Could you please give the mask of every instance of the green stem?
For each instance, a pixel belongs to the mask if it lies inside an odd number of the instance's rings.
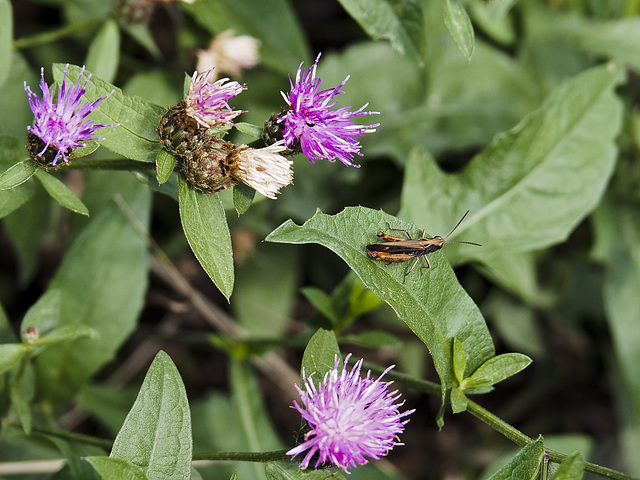
[[[62,164],[57,170],[63,171],[66,170],[118,170],[135,171],[154,170],[156,166],[155,162],[144,162],[125,159],[106,160],[96,159],[92,159],[88,160],[84,159],[79,159],[77,160],[72,160],[67,164]]]
[[[52,42],[62,38],[86,31],[104,22],[105,19],[99,18],[80,23],[65,26],[58,29],[24,38],[20,39],[14,40],[13,45],[14,50],[18,51],[19,50]]]
[[[66,431],[67,430],[49,428],[33,427],[33,431],[41,434],[64,439],[73,442],[97,446],[109,450],[113,447],[113,441],[107,439],[103,439],[87,435]]]
[[[258,452],[197,452],[193,454],[192,459],[194,460],[242,461],[249,462],[261,462],[285,460],[289,458],[286,454],[287,450],[276,450],[278,451]]]

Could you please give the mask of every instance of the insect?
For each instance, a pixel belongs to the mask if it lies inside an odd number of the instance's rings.
[[[369,255],[372,259],[387,261],[387,266],[393,263],[401,263],[415,258],[415,261],[409,270],[404,276],[404,284],[408,275],[413,271],[421,257],[425,258],[428,266],[422,266],[420,270],[431,267],[429,260],[426,255],[441,249],[446,243],[461,243],[479,246],[483,246],[477,243],[464,241],[454,241],[446,242],[447,238],[455,231],[470,211],[468,210],[458,222],[454,228],[445,237],[437,236],[433,238],[426,238],[426,228],[422,233],[422,238],[413,239],[407,230],[392,228],[388,222],[387,223],[389,230],[404,232],[409,239],[399,236],[390,235],[380,231],[376,235],[385,242],[370,244],[366,246]]]

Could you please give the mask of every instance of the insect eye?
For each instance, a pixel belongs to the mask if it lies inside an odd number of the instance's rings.
[[[377,237],[381,238],[385,236],[385,233],[381,231],[378,231],[377,233]]]

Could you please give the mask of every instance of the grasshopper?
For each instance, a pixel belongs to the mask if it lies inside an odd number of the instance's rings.
[[[411,235],[407,230],[392,228],[387,221],[388,230],[404,232],[409,239],[399,236],[390,235],[380,231],[376,235],[385,242],[370,244],[366,246],[369,255],[372,259],[387,261],[387,266],[393,263],[401,263],[415,258],[415,261],[409,270],[404,276],[403,283],[406,283],[407,276],[413,271],[421,257],[425,258],[427,265],[420,268],[421,274],[423,269],[431,267],[429,260],[426,255],[441,249],[446,243],[461,243],[479,246],[483,246],[477,243],[464,241],[454,241],[446,242],[447,238],[455,231],[470,211],[468,210],[458,222],[454,228],[445,237],[437,236],[433,238],[426,238],[426,229],[422,231],[422,238],[413,239]]]

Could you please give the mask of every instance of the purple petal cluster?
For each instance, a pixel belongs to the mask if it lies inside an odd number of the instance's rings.
[[[381,382],[382,377],[394,366],[387,368],[378,379],[371,378],[369,371],[365,377],[360,377],[362,359],[351,370],[347,370],[348,354],[341,372],[339,372],[339,360],[336,355],[334,368],[326,374],[321,384],[317,386],[303,371],[304,391],[295,385],[300,395],[301,405],[294,401],[294,406],[311,429],[304,435],[304,442],[286,453],[294,457],[307,451],[299,467],[306,468],[316,453],[318,458],[313,468],[327,462],[348,472],[348,468],[368,463],[367,457],[376,460],[385,455],[396,445],[402,445],[397,437],[404,429],[404,425],[409,421],[402,419],[415,411],[398,412],[403,403],[395,403],[400,397],[399,391],[388,392],[392,382]]]
[[[379,124],[359,125],[353,123],[352,118],[365,115],[379,114],[379,112],[365,112],[366,104],[356,111],[350,111],[350,106],[331,110],[336,104],[334,97],[343,92],[342,88],[348,80],[349,76],[337,87],[320,91],[321,78],[316,77],[316,69],[320,56],[319,54],[312,67],[304,70],[301,63],[297,72],[295,84],[290,80],[291,90],[289,94],[282,94],[289,108],[284,120],[285,124],[283,137],[288,147],[294,147],[299,140],[301,150],[313,164],[315,159],[338,160],[348,166],[359,167],[353,163],[354,154],[361,155],[360,151],[361,145],[356,138],[375,131]]]
[[[41,69],[41,78],[40,87],[42,91],[42,100],[25,83],[24,87],[29,97],[29,103],[35,117],[34,124],[27,128],[30,133],[38,137],[44,143],[44,147],[36,156],[42,156],[50,147],[57,150],[52,163],[55,166],[60,156],[66,164],[73,148],[84,146],[81,142],[92,140],[104,140],[94,136],[96,129],[113,125],[96,124],[86,118],[96,107],[103,100],[111,94],[91,102],[82,104],[81,99],[85,92],[87,83],[91,77],[90,74],[83,84],[81,82],[84,66],[76,83],[66,81],[68,64],[65,68],[63,81],[55,101],[52,93],[44,79],[44,68]]]
[[[236,96],[247,87],[235,81],[228,82],[229,78],[223,78],[211,83],[208,78],[213,77],[213,69],[200,73],[194,72],[190,84],[189,91],[185,97],[186,109],[187,114],[198,122],[202,127],[209,128],[219,126],[232,125],[231,120],[243,112],[242,110],[232,110],[227,101]]]

